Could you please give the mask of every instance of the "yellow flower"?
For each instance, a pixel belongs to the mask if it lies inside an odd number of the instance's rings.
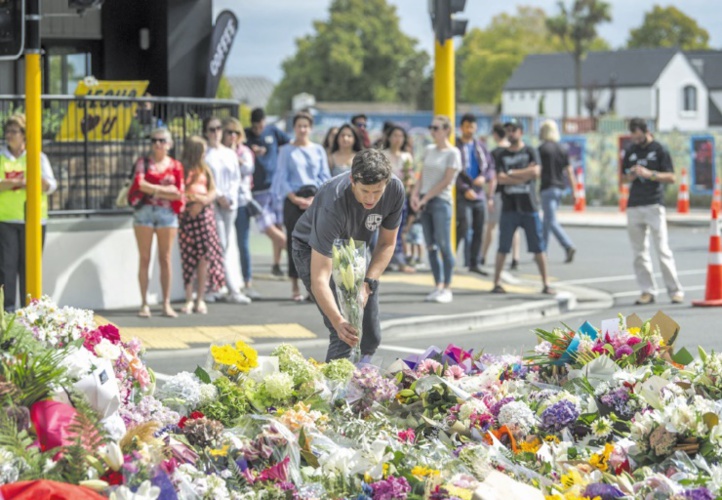
[[[633,336],[639,336],[641,332],[641,329],[638,327],[630,327],[632,328],[628,328],[628,333]]]
[[[571,469],[567,474],[562,475],[561,480],[561,484],[567,489],[580,485],[585,485],[585,482],[579,471],[575,469]]]
[[[388,463],[384,463],[382,467],[382,473],[384,478],[387,478],[389,471],[389,465]]]
[[[214,457],[223,457],[227,456],[229,449],[229,445],[225,445],[220,449],[216,449],[210,450],[210,455]]]
[[[458,487],[452,484],[447,483],[442,487],[447,491],[450,496],[459,498],[463,500],[471,500],[473,492],[469,490]]]
[[[544,438],[545,442],[558,444],[560,443],[560,439],[556,436],[552,435],[548,435]]]
[[[411,470],[411,474],[420,478],[430,476],[428,477],[440,475],[440,471],[436,469],[432,469],[424,466],[416,466]]]
[[[589,461],[589,464],[603,472],[606,472],[608,468],[608,461],[614,448],[613,444],[607,443],[605,446],[604,450],[600,453],[593,454]]]
[[[258,358],[257,351],[241,341],[237,341],[235,347],[239,355],[235,364],[238,369],[243,372],[247,372],[258,366]]]
[[[536,436],[531,442],[524,441],[520,443],[520,448],[522,452],[536,453],[541,446],[541,441]]]

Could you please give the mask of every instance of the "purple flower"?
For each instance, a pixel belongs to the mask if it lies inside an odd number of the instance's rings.
[[[541,417],[542,423],[542,427],[548,430],[557,432],[575,422],[579,416],[580,412],[573,403],[567,400],[561,400],[544,410]]]
[[[508,403],[515,401],[514,397],[509,396],[504,398],[495,404],[490,408],[490,413],[496,418],[498,418],[501,408]]]
[[[633,354],[633,348],[628,345],[622,345],[615,350],[615,359],[619,359],[625,356]]]
[[[701,487],[699,488],[686,490],[683,495],[685,499],[698,500],[714,500],[715,496],[705,487]]]
[[[601,483],[588,484],[583,493],[584,497],[594,498],[598,497],[602,500],[614,500],[624,496],[624,493],[617,488],[615,486]]]
[[[393,476],[389,476],[386,480],[379,481],[372,484],[371,485],[374,500],[405,500],[411,488],[406,479],[407,478],[401,477],[397,478]]]

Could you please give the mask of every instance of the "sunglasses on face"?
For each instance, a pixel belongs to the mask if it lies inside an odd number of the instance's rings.
[[[357,127],[360,128],[366,128],[366,123],[360,123],[356,124]]]
[[[164,144],[168,141],[167,140],[166,138],[151,138],[151,143],[155,144],[158,143]]]
[[[236,130],[225,130],[224,133],[228,135],[241,135],[241,132]]]
[[[218,126],[219,127],[209,127],[207,130],[207,132],[215,133],[216,132],[220,130],[221,130],[222,127]]]
[[[445,129],[445,127],[436,125],[431,125],[427,128],[431,131],[434,132]]]

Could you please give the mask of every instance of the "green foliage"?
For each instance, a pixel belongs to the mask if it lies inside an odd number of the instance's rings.
[[[220,79],[216,94],[217,99],[233,99],[233,90],[226,76],[222,75],[221,79]]]
[[[99,420],[95,412],[87,413],[88,407],[83,411],[79,411],[68,429],[70,435],[75,436],[72,444],[61,448],[62,456],[57,465],[62,481],[72,484],[77,484],[81,481],[88,479],[88,470],[98,461],[92,454],[105,444],[106,440],[104,432],[98,425]],[[83,399],[82,395],[76,401]]]
[[[592,48],[595,41],[598,37],[597,32],[597,26],[602,23],[611,21],[610,7],[609,3],[602,0],[572,0],[571,8],[567,8],[564,1],[560,0],[558,4],[560,12],[557,16],[547,19],[546,24],[550,32],[560,38],[565,48],[574,58],[577,105],[576,106],[577,116],[581,116],[582,94],[582,81],[581,68],[582,62],[586,55]]]
[[[220,377],[213,382],[218,391],[218,397],[214,400],[198,408],[206,417],[219,421],[228,427],[232,425],[238,418],[246,413],[249,409],[249,404],[246,398],[244,388],[233,383],[227,377]]]
[[[561,40],[550,32],[546,24],[547,16],[543,9],[529,6],[519,6],[515,14],[505,13],[495,16],[487,27],[483,29],[475,28],[467,33],[458,52],[457,65],[460,83],[459,93],[461,101],[479,103],[498,103],[503,87],[514,71],[529,54],[558,52],[565,50]],[[609,47],[602,39],[596,38],[591,50],[605,50]]]
[[[331,3],[328,20],[314,22],[314,33],[297,40],[297,53],[283,62],[284,77],[274,90],[271,106],[272,111],[281,112],[289,109],[293,95],[303,92],[313,94],[317,101],[367,101],[416,103],[423,92],[425,81],[425,69],[429,62],[429,55],[416,47],[417,41],[403,33],[399,27],[399,18],[394,7],[385,0],[335,0]]]
[[[6,356],[0,364],[0,375],[20,389],[20,394],[15,402],[19,405],[29,406],[40,400],[49,398],[55,387],[66,385],[66,371],[64,367],[60,366],[60,362],[69,354],[63,349],[49,349],[28,352],[18,352],[13,356]]]
[[[641,26],[630,30],[630,36],[628,42],[628,48],[661,47],[678,47],[683,50],[690,50],[709,49],[709,32],[698,25],[695,19],[688,16],[674,6],[662,7],[656,4],[652,10],[646,13]]]

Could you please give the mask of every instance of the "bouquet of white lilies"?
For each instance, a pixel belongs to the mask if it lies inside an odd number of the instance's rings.
[[[332,275],[336,290],[337,299],[341,313],[350,324],[355,327],[360,337],[362,330],[364,305],[362,295],[366,270],[366,243],[362,241],[356,241],[352,238],[348,240],[340,239],[335,240],[332,251],[333,270]],[[355,363],[361,360],[360,342],[352,348],[350,361]]]

